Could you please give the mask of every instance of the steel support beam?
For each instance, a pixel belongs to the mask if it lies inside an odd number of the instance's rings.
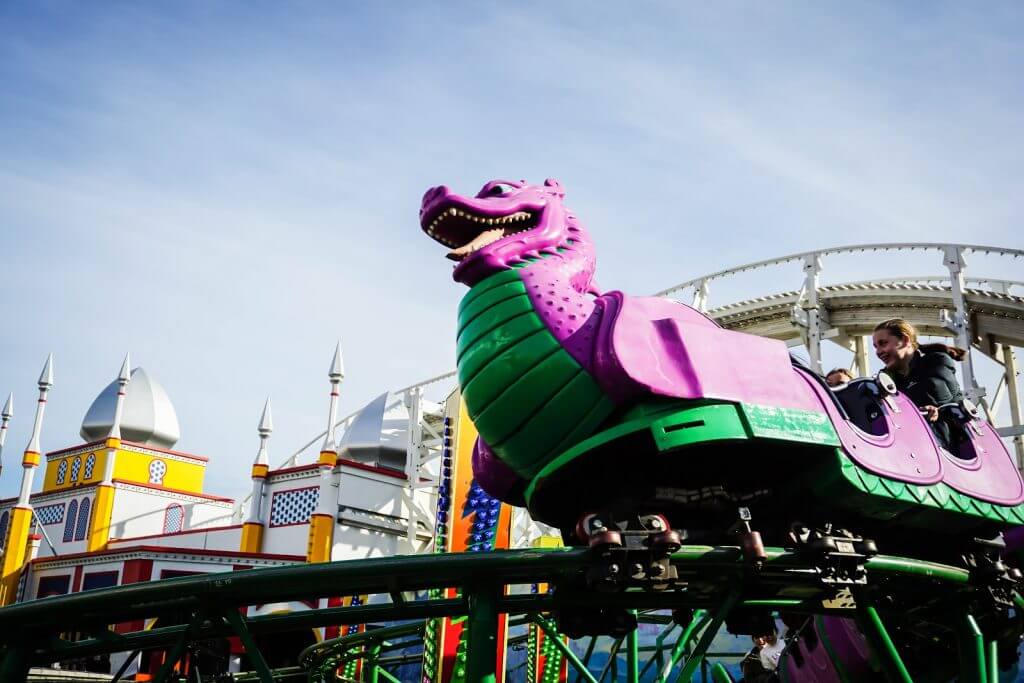
[[[876,609],[866,602],[866,596],[857,596],[857,621],[864,636],[879,662],[886,678],[892,683],[914,683],[898,651],[892,641]]]
[[[986,645],[983,635],[974,618],[968,613],[964,613],[956,623],[961,669],[959,680],[963,683],[988,683],[986,656]]]
[[[657,679],[657,683],[663,683],[667,681],[672,670],[681,659],[694,635],[710,621],[711,617],[703,610],[695,610],[689,623],[684,628],[671,653],[668,661],[665,665]]]
[[[273,683],[274,678],[258,646],[246,625],[244,617],[236,609],[229,609],[223,615],[224,619],[241,641],[249,657],[261,683]]]
[[[868,377],[870,374],[870,369],[868,351],[870,344],[867,337],[857,334],[854,338],[855,349],[854,354],[854,360],[856,375],[858,377]]]
[[[822,265],[820,255],[814,255],[803,258],[803,268],[805,275],[803,289],[805,298],[802,306],[807,316],[806,341],[812,369],[819,373],[823,372],[821,355],[822,325],[819,304],[819,284]]]
[[[627,683],[639,683],[639,623],[627,636]],[[637,615],[637,610],[629,610],[635,619]]]
[[[1009,402],[1011,427],[1020,428],[1024,422],[1024,414],[1022,408],[1019,390],[1019,373],[1017,369],[1015,352],[1010,345],[1004,344],[1002,348],[1002,358],[1004,369],[1004,381]],[[1024,470],[1024,437],[1019,433],[1012,437],[1018,468]]]
[[[726,597],[715,612],[713,617],[690,654],[676,679],[676,683],[682,683],[690,681],[697,668],[702,662],[707,650],[722,624],[726,619],[740,597],[740,590],[735,587]]]
[[[475,586],[467,590],[468,598],[468,612],[465,628],[469,630],[466,635],[467,658],[466,663],[466,682],[471,683],[494,683],[496,679],[498,633],[498,589],[494,586]]]
[[[949,273],[954,312],[946,322],[946,326],[955,336],[957,345],[966,350],[962,369],[964,394],[973,401],[979,403],[985,395],[985,391],[978,383],[975,376],[972,357],[973,335],[969,313],[966,302],[965,281],[964,271],[966,264],[962,248],[954,245],[948,245],[943,249],[944,263]]]
[[[584,662],[579,659],[569,646],[564,643],[555,626],[539,614],[531,615],[531,620],[538,625],[545,635],[575,669],[577,673],[577,682],[581,678],[589,683],[597,683],[597,679],[589,672]],[[593,645],[596,639],[592,638],[588,654],[592,651]]]

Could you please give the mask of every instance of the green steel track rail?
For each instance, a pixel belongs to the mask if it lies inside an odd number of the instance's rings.
[[[629,590],[610,594],[583,589],[579,579],[594,559],[585,549],[512,550],[481,553],[405,556],[229,572],[154,581],[37,600],[0,608],[0,634],[5,634],[0,655],[0,682],[23,680],[29,666],[110,653],[160,649],[170,653],[157,681],[169,680],[173,666],[190,644],[232,636],[240,638],[254,666],[248,680],[302,680],[298,668],[269,670],[257,648],[254,636],[319,627],[380,622],[409,622],[321,643],[304,651],[301,661],[308,681],[343,661],[363,657],[374,680],[393,678],[380,663],[389,639],[419,635],[426,618],[466,615],[476,636],[468,645],[467,681],[494,681],[496,627],[498,614],[522,615],[549,633],[555,626],[546,614],[575,606],[600,606],[639,610],[689,608],[697,611],[664,664],[660,640],[657,652],[659,680],[666,680],[677,663],[682,666],[678,681],[697,669],[714,635],[734,606],[758,607],[811,614],[836,613],[858,618],[889,680],[907,681],[905,668],[883,625],[884,611],[873,595],[909,590],[954,609],[974,590],[967,569],[891,556],[877,556],[867,561],[868,584],[858,592],[857,609],[829,610],[821,602],[834,592],[820,581],[807,557],[779,549],[768,549],[766,563],[756,568],[745,562],[739,547],[685,546],[671,558],[684,588],[662,592]],[[249,617],[239,609],[254,604],[306,600],[352,594],[371,594],[369,604]],[[971,657],[983,674],[991,645],[965,626]],[[575,584],[581,587],[543,595],[516,593],[516,587],[534,583]],[[625,644],[629,680],[639,680],[638,643],[630,638]],[[110,626],[157,617],[158,623],[148,630],[117,632]],[[410,594],[441,588],[457,588],[458,597],[409,599]],[[567,659],[583,681],[595,678],[586,671],[589,653],[582,661],[574,655]],[[79,633],[79,640],[64,640],[67,632]],[[964,625],[971,615],[962,612]]]

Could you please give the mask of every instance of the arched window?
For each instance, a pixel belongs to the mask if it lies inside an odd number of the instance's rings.
[[[9,512],[5,510],[3,513],[0,513],[0,550],[2,550],[6,542],[6,536],[9,520]]]
[[[76,457],[72,463],[70,479],[72,483],[78,480],[79,475],[81,467],[81,457]]]
[[[89,516],[91,504],[89,498],[83,498],[80,505],[77,525],[75,533],[75,541],[85,540],[88,529],[89,523]]]
[[[63,539],[64,542],[69,542],[73,541],[76,522],[77,518],[78,504],[77,500],[71,500],[68,506]]]
[[[179,532],[183,529],[184,509],[180,504],[173,503],[167,506],[165,512],[165,516],[163,530],[164,533],[174,533]]]
[[[149,483],[161,485],[163,484],[163,480],[167,470],[167,466],[165,462],[158,459],[151,460],[149,467]]]
[[[90,453],[87,457],[85,462],[83,480],[88,480],[92,478],[95,466],[96,460],[95,454]]]
[[[58,465],[56,483],[59,485],[64,484],[67,475],[68,465],[68,460],[65,458],[60,461]]]

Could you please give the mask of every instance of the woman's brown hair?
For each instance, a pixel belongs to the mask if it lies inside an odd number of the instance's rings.
[[[879,323],[873,331],[883,330],[894,336],[907,340],[914,348],[923,352],[942,352],[946,353],[955,360],[962,361],[967,352],[961,348],[940,343],[919,344],[917,337],[917,330],[913,325],[904,319],[894,318]]]

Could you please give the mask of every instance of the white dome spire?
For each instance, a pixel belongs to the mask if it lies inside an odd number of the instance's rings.
[[[175,409],[163,387],[149,376],[143,368],[138,367],[131,371],[131,381],[127,384],[120,425],[121,438],[128,441],[165,448],[172,448],[180,437],[180,429]],[[91,405],[83,421],[80,433],[88,442],[105,439],[113,428],[118,392],[121,386],[120,378],[107,385]]]

